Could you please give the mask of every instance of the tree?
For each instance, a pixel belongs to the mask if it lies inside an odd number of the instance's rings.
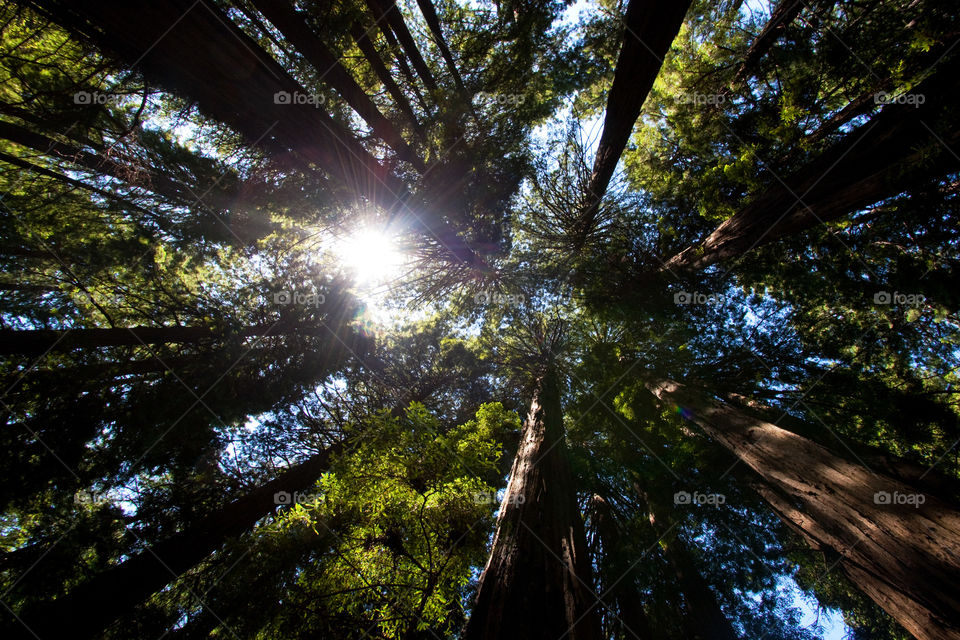
[[[828,547],[840,554],[844,568],[853,581],[918,638],[952,638],[958,625],[948,585],[960,558],[956,542],[951,541],[960,513],[938,500],[912,491],[909,487],[837,457],[820,446],[769,423],[755,420],[719,402],[700,399],[696,394],[672,381],[650,382],[649,389],[659,398],[681,408],[707,433],[735,454],[761,476],[760,492],[784,518],[819,546]],[[900,496],[918,507],[901,507]],[[909,583],[921,576],[919,585]]]
[[[599,629],[583,530],[568,464],[564,458],[563,432],[559,385],[554,373],[549,371],[539,378],[503,500],[490,555],[480,579],[476,602],[464,633],[467,638],[497,638],[507,631],[521,631],[524,636],[546,638],[565,633],[575,638],[599,638]]]
[[[60,0],[20,0],[0,6],[0,442],[0,627],[12,637],[334,638],[565,637],[808,640],[838,633],[862,639],[955,638],[960,634],[950,579],[958,572],[960,272],[956,90],[948,71],[956,60],[960,18],[948,0],[798,3],[686,2],[436,1],[67,3]]]

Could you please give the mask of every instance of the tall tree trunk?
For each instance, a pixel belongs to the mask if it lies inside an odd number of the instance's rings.
[[[577,246],[582,247],[595,225],[600,202],[607,189],[617,164],[625,148],[646,97],[652,87],[671,44],[682,26],[683,20],[691,0],[630,0],[626,11],[624,41],[615,68],[613,83],[609,92],[603,128],[581,212],[575,233]]]
[[[130,166],[106,156],[88,152],[79,147],[57,140],[9,122],[0,122],[0,137],[61,161],[66,161],[100,175],[107,175],[134,187],[140,187],[169,200],[189,205],[197,202],[197,195],[205,192],[201,186],[187,186],[165,175],[140,166]],[[218,191],[211,189],[204,198],[204,202],[213,208],[222,209],[227,208],[232,201],[224,199]],[[51,170],[47,175],[61,179],[68,184],[95,191],[96,187],[68,178],[62,178]],[[12,163],[29,164],[25,161],[4,155],[4,159]],[[119,198],[114,193],[108,197]]]
[[[378,21],[383,17],[389,25],[405,54],[428,90],[434,93],[437,89],[437,85],[411,34],[408,29],[401,13],[394,0],[367,0],[368,5]]]
[[[366,30],[358,23],[354,23],[351,27],[351,34],[363,56],[398,107],[406,116],[412,129],[419,133],[421,128],[416,115],[408,99],[387,68],[368,35]],[[418,92],[417,94],[422,108],[428,112],[427,106]]]
[[[277,335],[333,336],[335,332],[324,326],[279,323],[248,326],[232,333],[226,333],[199,326],[140,327],[120,328],[101,328],[54,330],[42,329],[26,330],[0,329],[0,354],[37,355],[53,352],[62,352],[80,348],[85,349],[119,346],[138,346],[146,344],[176,343],[180,344],[260,336]]]
[[[898,195],[912,186],[960,169],[960,158],[949,148],[960,142],[960,131],[955,116],[960,90],[949,67],[942,67],[933,76],[916,87],[912,94],[925,96],[923,105],[899,104],[888,106],[868,123],[853,131],[805,167],[782,181],[778,181],[714,230],[705,240],[678,253],[666,262],[663,270],[695,271],[724,259],[740,256],[757,247],[851,213],[886,198]]]
[[[420,172],[426,170],[423,162],[406,143],[392,124],[379,110],[333,53],[327,49],[292,6],[275,0],[253,0],[254,6],[278,28],[286,40],[306,58],[318,73],[321,81],[329,82],[334,88],[384,142],[394,150],[399,158],[410,163]]]
[[[24,624],[10,630],[10,638],[71,638],[82,639],[94,637],[111,623],[160,590],[222,546],[227,540],[251,529],[257,521],[273,512],[277,505],[275,494],[279,492],[291,493],[308,487],[329,468],[331,455],[343,449],[338,444],[281,473],[278,477],[178,533],[125,560],[53,601],[28,607],[19,614]]]
[[[291,96],[307,94],[304,88],[213,4],[178,0],[159,3],[142,0],[106,4],[92,0],[19,0],[61,25],[137,66],[154,84],[195,100],[202,111],[244,135],[251,142],[282,158],[296,158],[300,169],[310,174],[318,166],[362,201],[368,200],[389,210],[400,206],[411,196],[406,183],[380,163],[352,132],[314,104],[299,104]],[[423,203],[407,203],[406,208],[415,206],[417,213],[408,220],[411,228],[435,240],[441,254],[452,262],[472,266],[484,263],[444,220],[442,214]]]
[[[616,619],[611,627],[619,627],[615,637],[627,640],[652,640],[653,636],[649,619],[647,618],[640,594],[631,576],[621,575],[610,576],[605,582],[609,582],[611,586],[602,583],[604,600],[611,594],[617,613]],[[592,519],[601,543],[604,557],[616,552],[620,547],[622,536],[618,525],[614,518],[609,502],[600,495],[594,495],[591,500]],[[601,578],[605,563],[599,562]],[[608,636],[613,630],[605,630]]]
[[[892,454],[874,447],[854,442],[846,442],[840,447],[833,447],[841,453],[847,451],[870,468],[910,487],[919,492],[934,496],[955,507],[960,503],[960,480],[946,476],[936,469]],[[733,392],[724,394],[724,400],[737,408],[783,427],[796,433],[808,433],[808,425],[776,408],[760,403],[755,399]]]
[[[123,362],[103,362],[96,364],[47,369],[34,367],[27,371],[13,373],[0,378],[0,387],[10,393],[18,386],[35,384],[54,385],[62,381],[80,389],[94,387],[102,389],[126,383],[115,381],[116,378],[135,375],[139,376],[170,371],[181,377],[188,371],[210,372],[220,365],[220,372],[231,364],[242,354],[246,362],[250,362],[270,352],[268,348],[254,348],[247,352],[226,350],[162,357],[153,357]]]
[[[659,537],[660,544],[668,561],[676,573],[686,608],[683,624],[688,632],[690,640],[738,640],[739,637],[720,607],[715,594],[697,569],[691,553],[682,538],[671,531],[664,509],[638,488],[638,492],[642,501],[646,504],[650,523]]]
[[[803,0],[780,0],[774,8],[768,21],[761,32],[751,44],[734,78],[734,83],[738,83],[754,73],[759,61],[767,54],[774,44],[782,35],[785,30],[798,16],[808,3]]]
[[[427,104],[417,84],[416,78],[402,53],[401,48],[387,22],[386,15],[382,14],[377,15],[377,9],[370,8],[374,15],[374,23],[379,29],[390,49],[396,52],[396,60],[401,73],[405,77],[410,88],[416,96],[419,103],[424,111],[429,112]],[[368,36],[369,30],[361,28],[363,35]]]
[[[466,89],[449,48],[444,37],[440,21],[432,0],[417,0],[418,5],[433,35],[436,44],[442,55],[453,78],[455,84],[461,93],[466,93]]]
[[[732,452],[760,476],[766,489],[760,492],[782,517],[822,547],[835,550],[842,558],[842,568],[861,589],[919,640],[955,640],[960,637],[960,594],[955,587],[960,571],[960,513],[936,498],[917,493],[908,486],[840,458],[818,444],[762,420],[747,415],[726,404],[704,397],[671,380],[649,382],[646,387],[663,402],[678,407],[712,438]],[[923,505],[902,504],[909,499],[918,503],[922,495]]]
[[[124,198],[118,194],[104,189],[99,188],[68,176],[8,154],[0,152],[0,160],[35,174],[45,176],[71,186],[86,190],[118,203],[123,207],[137,211],[154,220],[158,220],[160,216]]]
[[[599,640],[600,632],[583,527],[563,440],[563,427],[558,383],[554,373],[548,373],[539,380],[524,428],[499,516],[490,556],[481,577],[476,602],[464,633],[465,640],[500,640],[506,637],[552,640],[563,637],[573,640]]]

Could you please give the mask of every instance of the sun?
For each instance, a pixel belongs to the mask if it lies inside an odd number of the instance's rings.
[[[389,283],[400,277],[406,258],[401,250],[396,236],[387,230],[371,227],[361,227],[352,233],[338,240],[335,252],[344,268],[352,274],[357,285],[367,288],[375,287]]]

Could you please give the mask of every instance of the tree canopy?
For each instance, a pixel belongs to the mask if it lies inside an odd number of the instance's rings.
[[[949,0],[341,0],[10,0],[0,4],[0,440],[0,634],[5,638],[125,638],[670,640],[960,640],[960,83],[960,16]]]

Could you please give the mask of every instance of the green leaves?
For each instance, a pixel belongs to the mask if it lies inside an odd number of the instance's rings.
[[[360,437],[356,448],[340,456],[312,493],[282,516],[278,524],[280,532],[308,526],[322,536],[334,531],[332,552],[313,565],[304,567],[290,596],[321,608],[321,618],[341,629],[375,626],[384,637],[400,638],[414,629],[432,629],[437,633],[453,633],[462,614],[460,592],[471,578],[471,567],[482,564],[484,547],[493,523],[489,497],[499,482],[497,467],[501,453],[499,437],[519,427],[519,418],[495,403],[481,405],[475,419],[457,427],[445,427],[420,404],[413,403],[398,417],[385,411],[353,427]]]

